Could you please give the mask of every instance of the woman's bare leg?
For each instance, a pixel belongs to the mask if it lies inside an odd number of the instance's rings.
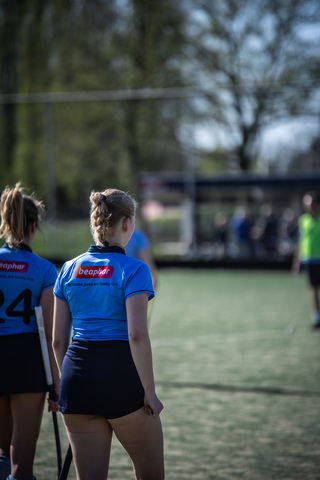
[[[10,399],[9,395],[2,395],[0,398],[0,457],[0,480],[7,478],[11,471],[10,452],[10,448],[12,433],[12,418],[10,406]]]
[[[164,480],[164,474],[163,443],[163,438],[161,422],[159,416],[154,418],[146,414],[143,407],[137,411],[133,413],[120,418],[109,420],[110,424],[114,431],[118,439],[128,453],[133,463],[135,474],[137,480]]]
[[[108,474],[111,444],[112,438],[112,428],[106,419],[102,416],[67,414],[63,414],[63,418],[72,448],[73,455],[77,476],[77,480],[106,480]]]
[[[10,395],[4,395],[0,397],[0,455],[7,456],[5,457],[10,457],[10,448],[12,433],[12,418],[10,406]]]
[[[319,293],[319,287],[317,286],[312,286],[311,289],[311,294],[313,310],[315,312],[320,312]]]
[[[26,393],[22,394],[10,394],[10,405],[12,414],[13,424],[11,447],[11,475],[16,479],[27,479],[33,477],[33,466],[37,442],[39,435],[42,418],[45,399],[45,393]]]

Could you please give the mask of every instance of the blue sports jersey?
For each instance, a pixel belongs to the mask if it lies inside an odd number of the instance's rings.
[[[54,295],[61,300],[68,302],[73,320],[74,339],[91,340],[128,340],[128,333],[125,300],[131,296],[140,293],[147,293],[150,299],[154,297],[150,268],[143,262],[127,256],[120,247],[107,247],[91,246],[87,252],[64,264],[54,287]]]
[[[9,248],[6,243],[0,250],[0,335],[8,335],[32,332],[38,332],[34,308],[35,306],[39,305],[40,296],[42,291],[53,287],[57,276],[57,272],[55,266],[50,262],[33,253],[31,249],[26,245],[22,245],[20,249]]]
[[[138,230],[134,230],[134,231],[128,243],[125,248],[126,252],[127,255],[131,257],[139,259],[140,257],[139,252],[142,250],[146,250],[150,248],[150,244],[148,239],[145,234]]]

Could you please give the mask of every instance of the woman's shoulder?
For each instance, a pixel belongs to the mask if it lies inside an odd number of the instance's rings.
[[[124,258],[121,263],[124,270],[127,273],[133,274],[139,271],[140,272],[142,271],[146,273],[150,272],[150,268],[149,267],[146,263],[139,259],[132,257],[125,255],[127,256],[123,256]]]
[[[49,274],[47,273],[53,274],[57,277],[57,269],[53,262],[49,260],[34,253],[30,253],[32,260],[39,270],[45,274]]]
[[[62,265],[61,272],[66,272],[73,268],[76,265],[83,259],[85,259],[87,255],[87,252],[85,252],[69,260],[65,261],[66,262]]]

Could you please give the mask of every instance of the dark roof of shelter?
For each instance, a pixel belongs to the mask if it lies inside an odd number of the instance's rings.
[[[210,176],[198,176],[191,177],[182,173],[178,174],[162,173],[148,174],[143,174],[140,179],[140,185],[143,190],[183,190],[188,184],[193,183],[197,190],[216,188],[220,189],[229,188],[238,188],[242,189],[246,187],[257,187],[270,190],[277,189],[310,190],[320,190],[320,174],[282,175],[284,176],[276,175],[265,176],[251,175]]]

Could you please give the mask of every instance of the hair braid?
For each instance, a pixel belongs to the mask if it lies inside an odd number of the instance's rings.
[[[106,239],[106,234],[112,230],[117,225],[121,218],[126,217],[132,218],[135,213],[135,203],[132,198],[121,190],[113,189],[108,189],[102,192],[97,192],[93,191],[90,196],[91,209],[91,213],[90,217],[91,221],[91,230],[94,240],[97,242],[103,243]]]

